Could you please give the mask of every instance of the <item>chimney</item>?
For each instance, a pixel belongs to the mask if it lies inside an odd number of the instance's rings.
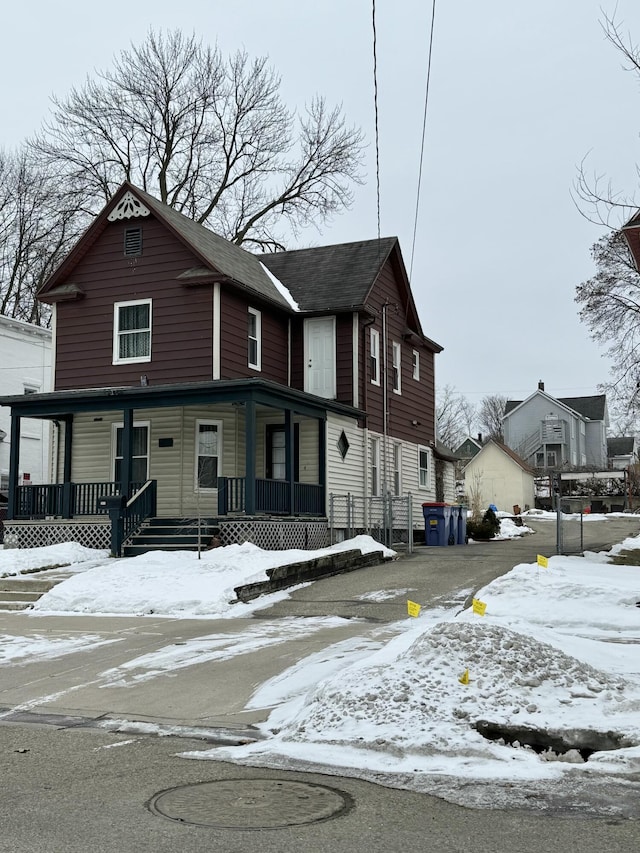
[[[477,439],[478,443],[482,444],[482,433],[478,433]]]
[[[544,382],[541,380],[539,380],[538,383],[538,390],[543,391],[545,390]]]

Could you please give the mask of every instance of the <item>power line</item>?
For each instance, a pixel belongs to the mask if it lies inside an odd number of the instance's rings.
[[[410,273],[409,277],[411,280],[413,265],[417,230],[423,165],[427,114],[430,84],[432,53],[436,4],[436,0],[433,0],[432,5],[431,23],[429,44],[427,72],[425,91],[425,96],[421,145],[418,180],[417,185],[416,201],[413,236],[410,266]]]
[[[379,146],[379,127],[378,104],[377,62],[377,44],[376,21],[376,5],[375,0],[372,0],[372,18],[373,40],[373,72],[374,94],[375,133],[376,173],[377,213],[377,231],[378,241],[380,241],[381,235],[380,192],[380,169]]]

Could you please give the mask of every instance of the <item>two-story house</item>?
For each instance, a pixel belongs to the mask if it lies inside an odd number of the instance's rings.
[[[203,516],[215,521],[223,544],[248,538],[264,547],[320,547],[326,544],[329,494],[351,495],[365,499],[389,493],[412,495],[416,527],[422,522],[421,503],[435,499],[435,421],[434,356],[443,349],[423,333],[396,237],[257,256],[227,241],[128,183],[122,186],[39,293],[39,298],[52,306],[54,335],[54,391],[2,401],[11,407],[12,446],[8,526],[22,545],[36,545],[46,529],[47,542],[71,538],[105,548],[107,514],[129,535],[148,515],[177,520]],[[19,439],[24,421],[33,416],[53,423],[53,481],[50,487],[30,488],[19,483]]]
[[[0,315],[0,395],[29,395],[49,391],[51,387],[51,331],[38,326]],[[21,431],[20,465],[16,473],[19,482],[38,484],[48,481],[49,467],[49,425],[45,420],[27,419]],[[10,411],[8,407],[0,406],[0,492],[6,493],[9,483],[10,451]]]
[[[608,466],[606,432],[609,422],[606,399],[605,395],[565,398],[554,398],[545,391],[544,384],[541,380],[535,392],[523,401],[507,401],[503,422],[504,443],[533,468],[540,470],[572,469],[577,470],[606,470]]]

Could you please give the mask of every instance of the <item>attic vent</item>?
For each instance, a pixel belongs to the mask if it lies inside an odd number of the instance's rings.
[[[126,228],[124,232],[124,256],[138,256],[142,254],[142,229],[138,227],[139,228]]]
[[[343,429],[337,444],[338,449],[343,460],[344,460],[346,456],[350,446],[346,435]]]

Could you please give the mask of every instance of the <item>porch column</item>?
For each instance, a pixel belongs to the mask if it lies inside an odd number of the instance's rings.
[[[120,488],[123,495],[130,497],[132,476],[133,425],[134,421],[134,413],[133,409],[125,409],[123,412],[123,430],[122,453],[121,480]]]
[[[294,513],[296,508],[294,504],[294,480],[295,472],[294,457],[295,447],[294,424],[291,410],[286,409],[284,413],[285,427],[285,477],[287,484],[287,510],[290,515]]]
[[[64,418],[64,439],[63,462],[63,477],[62,518],[73,518],[72,486],[71,481],[72,445],[73,419],[73,415],[69,415]]]
[[[256,509],[256,438],[257,434],[256,421],[256,406],[253,399],[246,401],[245,414],[245,513],[248,515],[255,515]]]
[[[318,480],[319,484],[322,488],[322,499],[325,515],[326,513],[326,486],[327,482],[326,461],[326,419],[322,418],[318,420]]]
[[[11,418],[10,439],[10,462],[9,485],[7,512],[7,520],[13,520],[15,516],[16,506],[16,495],[18,484],[20,457],[20,442],[21,420],[19,416],[12,414]]]

